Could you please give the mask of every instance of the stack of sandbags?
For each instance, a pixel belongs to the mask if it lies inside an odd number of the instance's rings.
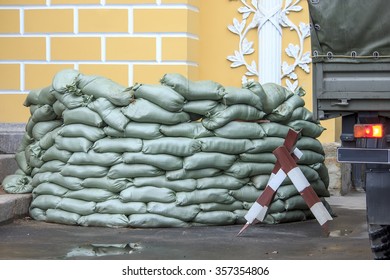
[[[131,88],[125,88],[103,77],[86,76],[74,70],[63,70],[56,75],[51,86],[42,90],[29,92],[25,105],[30,107],[32,115],[26,127],[26,134],[18,154],[19,172],[4,179],[3,186],[7,192],[33,192],[33,198],[30,213],[33,218],[50,222],[88,226],[135,227],[181,227],[195,225],[224,225],[244,222],[243,217],[265,187],[276,160],[272,151],[283,143],[289,129],[303,130],[297,146],[304,153],[298,164],[320,198],[329,196],[327,189],[329,181],[322,146],[317,139],[324,129],[314,121],[310,112],[304,106],[302,98],[278,85],[251,83],[242,88],[225,87],[212,81],[193,82],[178,74],[166,74],[159,85],[136,84]],[[288,178],[279,189],[270,207],[266,222],[275,223],[305,220],[312,217],[309,209]]]

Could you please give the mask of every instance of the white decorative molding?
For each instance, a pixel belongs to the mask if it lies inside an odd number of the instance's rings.
[[[300,22],[298,26],[291,21],[288,17],[290,12],[299,12],[303,9],[299,4],[300,0],[252,0],[248,3],[249,0],[240,0],[244,5],[237,10],[242,16],[242,21],[233,18],[233,25],[229,25],[228,28],[231,32],[239,36],[239,41],[238,50],[235,50],[233,55],[228,56],[227,59],[232,62],[231,68],[245,66],[247,71],[242,78],[244,84],[249,78],[257,76],[259,81],[263,83],[271,82],[281,84],[282,79],[285,77],[286,87],[295,92],[299,85],[296,69],[298,66],[307,73],[311,73],[309,65],[311,62],[310,51],[304,52],[304,39],[310,36],[310,29],[309,24]],[[282,28],[288,28],[297,34],[299,41],[298,45],[290,43],[285,50],[287,55],[294,60],[292,64],[281,60],[282,52]],[[257,28],[258,34],[258,42],[259,48],[257,62],[254,60],[248,63],[246,56],[254,53],[253,42],[247,40],[247,36],[250,30]]]

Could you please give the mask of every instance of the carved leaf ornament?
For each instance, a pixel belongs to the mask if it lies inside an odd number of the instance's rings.
[[[309,65],[311,62],[310,51],[304,52],[304,40],[310,36],[310,28],[309,24],[300,22],[298,26],[291,21],[287,16],[292,12],[299,12],[303,9],[299,4],[300,0],[285,0],[282,6],[276,6],[272,9],[264,9],[259,0],[251,0],[250,3],[246,0],[240,0],[244,5],[237,10],[242,16],[242,20],[233,19],[233,24],[227,27],[233,33],[239,36],[238,50],[235,50],[233,55],[229,55],[227,58],[231,63],[232,68],[240,67],[244,66],[247,71],[242,78],[243,83],[247,82],[249,77],[259,76],[259,67],[265,67],[257,64],[255,60],[247,62],[247,56],[255,52],[253,47],[253,43],[246,38],[250,30],[255,29],[259,32],[265,23],[270,21],[282,37],[282,28],[288,28],[292,31],[295,31],[299,39],[299,44],[297,45],[290,43],[285,50],[287,56],[293,59],[292,65],[285,61],[281,64],[281,79],[285,78],[286,87],[294,92],[299,88],[298,77],[296,73],[297,66],[307,73],[311,73]]]

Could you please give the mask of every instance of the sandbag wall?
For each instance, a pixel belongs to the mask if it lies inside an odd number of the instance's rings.
[[[297,147],[304,153],[298,164],[321,199],[328,196],[329,177],[324,161],[323,147],[317,139],[324,129],[312,119],[312,114],[304,107],[304,102],[301,97],[275,84],[248,83],[244,88],[225,87],[212,81],[201,81],[193,82],[178,74],[166,74],[161,80],[161,85],[137,84],[130,88],[126,88],[104,77],[86,76],[75,70],[63,70],[56,75],[49,87],[30,92],[25,101],[31,112],[25,135],[16,157],[20,169],[16,173],[5,178],[3,182],[4,189],[11,193],[32,192],[33,196],[30,213],[34,219],[50,222],[88,226],[129,227],[179,227],[209,225],[225,225],[245,222],[243,217],[265,187],[276,160],[272,151],[282,144],[289,129],[303,130]],[[265,222],[272,223],[298,221],[313,218],[307,206],[288,178],[279,189],[271,205]]]

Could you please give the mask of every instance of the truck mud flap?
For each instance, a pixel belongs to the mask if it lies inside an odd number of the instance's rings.
[[[367,213],[368,222],[371,224],[384,225],[390,225],[390,205],[389,201],[390,195],[390,172],[388,169],[372,170],[367,169],[366,174],[366,191]]]

